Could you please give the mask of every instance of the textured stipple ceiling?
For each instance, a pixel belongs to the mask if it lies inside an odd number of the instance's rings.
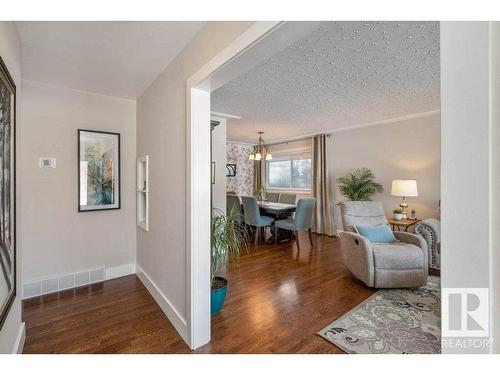
[[[248,72],[223,86],[212,94],[212,110],[242,116],[242,120],[230,120],[228,128],[228,140],[255,143],[257,130],[265,130],[264,139],[269,142],[329,129],[337,129],[440,109],[439,22],[325,22],[308,36],[296,42]]]

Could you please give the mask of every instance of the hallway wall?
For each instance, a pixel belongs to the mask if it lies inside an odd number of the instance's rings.
[[[18,209],[25,213],[21,231],[30,235],[24,237],[22,270],[24,282],[103,266],[107,268],[134,264],[136,256],[135,185],[136,132],[135,125],[135,101],[116,98],[46,84],[23,80],[23,128],[19,153],[23,154],[18,165],[19,175],[19,186],[23,198]],[[77,161],[77,131],[83,129],[117,132],[121,134],[121,210],[78,212]],[[56,157],[56,169],[40,169],[38,163],[39,157]]]
[[[163,308],[169,318],[184,339],[188,341],[187,319],[187,222],[187,119],[186,115],[187,101],[186,80],[253,24],[253,22],[208,22],[192,41],[158,77],[137,101],[137,155],[149,154],[150,195],[149,232],[138,229],[137,240],[137,258],[138,272],[155,290]]]

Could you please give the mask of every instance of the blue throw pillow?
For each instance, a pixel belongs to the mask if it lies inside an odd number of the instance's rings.
[[[370,242],[375,243],[388,243],[396,241],[396,239],[393,233],[388,225],[379,225],[377,226],[357,226],[355,227],[358,233],[363,236],[367,238]]]

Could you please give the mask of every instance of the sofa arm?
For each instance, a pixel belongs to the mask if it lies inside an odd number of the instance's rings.
[[[429,257],[429,266],[434,269],[440,269],[440,224],[439,220],[432,218],[423,220],[415,225],[415,233],[424,238],[426,242],[428,247]]]
[[[420,248],[424,254],[425,263],[427,269],[428,265],[428,252],[427,243],[424,238],[414,234],[405,232],[393,232],[397,240],[407,243],[412,244]]]
[[[340,232],[341,254],[344,263],[354,276],[364,282],[367,286],[374,287],[374,265],[372,247],[370,241],[366,238],[356,233],[350,232]]]

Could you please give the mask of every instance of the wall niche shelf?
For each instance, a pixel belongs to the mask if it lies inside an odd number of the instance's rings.
[[[148,167],[149,155],[138,157],[137,162],[137,184],[136,188],[137,200],[137,225],[146,231],[149,231],[149,192]]]

